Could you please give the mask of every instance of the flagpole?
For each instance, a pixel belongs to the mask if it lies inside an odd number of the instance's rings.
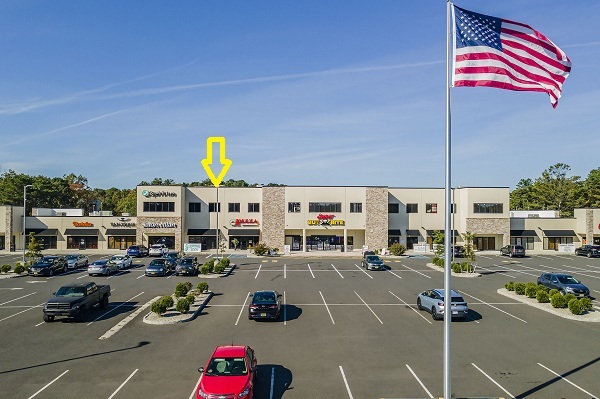
[[[451,12],[452,3],[447,0],[447,55],[446,100],[446,129],[445,168],[445,224],[444,247],[444,399],[451,399],[451,321],[452,317],[451,302],[451,232],[451,214],[452,209],[451,198],[451,95],[450,91],[451,81],[451,67],[452,63],[451,58],[452,33]]]

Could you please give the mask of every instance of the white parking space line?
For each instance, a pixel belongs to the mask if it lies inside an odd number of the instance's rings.
[[[568,257],[559,255],[555,255],[555,257],[565,259],[571,260],[573,259],[572,257]]]
[[[406,302],[396,295],[390,291],[388,291],[388,292],[407,306],[422,318],[427,322],[430,324],[432,324],[432,322],[426,318],[419,312]]]
[[[137,373],[138,369],[135,369],[127,378],[117,389],[108,399],[112,399],[123,387],[133,376]]]
[[[412,271],[422,275],[428,278],[430,278],[432,277],[425,274],[411,268],[403,264],[400,264],[404,267]]]
[[[45,324],[44,320],[43,322],[36,324],[35,327],[37,327],[43,324]]]
[[[250,295],[250,292],[248,292],[243,304],[240,310],[239,314],[235,323],[236,327],[237,326],[241,317],[242,313],[246,307],[246,304],[248,299]]]
[[[480,302],[495,309],[512,317],[516,319],[525,323],[527,323],[528,322],[524,320],[505,311],[501,309],[500,309],[493,305],[477,298],[464,292],[465,291],[459,291],[459,292]]]
[[[353,399],[353,396],[350,390],[350,388],[344,372],[342,366],[339,366],[340,371],[346,388],[348,395],[350,399]]]
[[[149,301],[145,304],[141,306],[136,310],[118,323],[102,335],[99,339],[104,340],[109,338],[113,335],[119,331],[127,324],[131,321],[138,315],[150,306],[152,302],[158,300],[161,296],[157,296]]]
[[[334,268],[334,270],[341,276],[339,277],[344,278],[343,276],[333,264],[330,265]]]
[[[480,255],[477,257],[488,259],[493,259],[493,257],[486,256]]]
[[[196,391],[199,385],[200,381],[200,380],[202,377],[202,375],[201,375],[198,380],[191,394],[188,399],[193,399],[197,397],[196,395]]]
[[[283,294],[283,298],[284,314],[284,325],[287,325],[287,317],[286,300],[286,294],[284,290]]]
[[[31,399],[33,398],[50,386],[52,384],[55,382],[68,372],[70,370],[67,370],[50,382],[43,387],[27,399]]]
[[[407,363],[406,366],[411,373],[415,378],[431,399],[435,398],[434,397],[421,381]]]
[[[402,279],[402,277],[395,273],[390,270],[387,270],[388,272],[400,279]]]
[[[8,316],[2,319],[0,319],[0,323],[1,322],[8,319],[23,313],[32,309],[40,307],[44,305],[44,303],[41,303],[41,304],[30,307],[22,311],[17,313],[10,316]]]
[[[497,273],[501,275],[503,275],[516,279],[516,277],[508,274],[506,272],[502,271],[493,271],[489,269],[480,266],[476,268],[478,269],[476,270],[480,270]]]
[[[539,255],[537,257],[549,260],[551,260],[554,258]]]
[[[514,399],[515,397],[508,391],[497,382],[493,379],[486,373],[476,365],[474,363],[470,363],[486,377],[491,381],[503,391],[511,398]]]
[[[99,320],[105,316],[106,315],[112,312],[136,298],[141,295],[145,293],[143,292],[141,292],[141,293],[129,299],[128,301],[124,302],[110,310],[104,313],[97,318],[91,322],[86,325],[88,326]]]
[[[563,380],[567,382],[576,388],[593,398],[598,398],[598,396],[592,394],[584,389],[580,387],[561,375],[552,370],[545,366],[540,363],[537,363],[537,364],[555,375]]]
[[[84,275],[83,275],[79,277],[76,278],[79,279],[86,277],[88,277],[90,276],[86,274]]]
[[[287,271],[286,264],[284,264],[284,279],[287,278]]]
[[[366,275],[370,278],[373,279],[373,277],[360,267],[356,264],[355,265],[356,267]]]
[[[272,367],[271,379],[270,386],[270,393],[269,398],[272,399],[273,399],[274,387],[274,379],[275,369],[276,368]]]
[[[308,264],[308,268],[311,274],[313,279],[315,278],[315,276],[310,266],[310,264]]]
[[[358,297],[371,312],[378,320],[381,324],[385,324],[383,322],[372,309],[360,296],[356,291],[354,291],[355,293]]]
[[[34,292],[29,294],[28,294],[3,303],[0,303],[0,306],[16,301],[23,298],[27,297],[31,295],[36,294],[36,292]]]
[[[258,276],[260,272],[262,265],[259,265],[259,267],[256,273],[255,278],[255,280]]]
[[[526,272],[519,270],[509,268],[503,265],[495,265],[497,264],[493,265],[502,268],[504,268],[512,272],[514,272],[524,274],[535,277],[538,277],[538,275]],[[512,277],[515,278],[517,277]]]
[[[579,272],[580,271],[575,271],[567,270],[566,272],[574,274],[578,274],[584,276],[596,279],[600,279],[600,276],[594,276]],[[548,269],[551,269],[556,270],[561,272],[565,272],[565,270],[560,268],[552,267],[545,265],[540,265],[540,267],[544,267]],[[546,270],[542,270],[528,267],[530,268],[529,269],[535,270],[540,272],[544,272]],[[569,268],[573,268],[577,269],[576,267],[565,265],[561,265],[564,267]]]
[[[335,325],[335,323],[329,308],[327,304],[321,291],[319,291],[319,293],[322,299],[328,313],[333,324]]]

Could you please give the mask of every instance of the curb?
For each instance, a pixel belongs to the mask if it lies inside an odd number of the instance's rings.
[[[195,311],[188,317],[184,319],[180,319],[173,321],[166,320],[162,319],[160,323],[156,323],[148,321],[148,317],[152,312],[147,313],[144,317],[143,320],[144,323],[154,325],[169,325],[181,323],[188,322],[196,318],[200,313],[206,306],[214,294],[212,291],[208,291],[207,296]],[[158,296],[148,302],[149,304],[161,296]]]
[[[28,276],[28,274],[18,274],[18,275],[14,273],[8,273],[6,274],[1,274],[0,276],[0,280],[5,279],[9,279],[13,278],[24,277]]]
[[[483,275],[479,273],[456,273],[451,271],[451,276],[453,277],[466,278],[475,278],[480,277]],[[432,263],[427,263],[426,266],[434,270],[444,273],[444,269],[435,265]]]
[[[207,275],[202,274],[198,274],[197,277],[202,278],[212,279],[217,278],[223,278],[229,276],[236,267],[236,265],[234,264],[230,264],[229,268],[224,269],[223,273],[219,274],[205,274]]]

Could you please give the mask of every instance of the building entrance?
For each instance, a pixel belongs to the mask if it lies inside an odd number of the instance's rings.
[[[495,237],[475,237],[473,244],[475,250],[496,250],[495,243]]]
[[[307,243],[307,249],[312,250],[341,250],[343,246],[344,242],[344,236],[326,235],[313,235],[306,237]],[[347,245],[349,246],[353,245],[353,237],[348,236],[348,241]]]

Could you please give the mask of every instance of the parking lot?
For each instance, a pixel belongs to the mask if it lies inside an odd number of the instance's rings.
[[[205,279],[215,294],[200,316],[191,322],[165,326],[147,325],[141,320],[148,310],[139,308],[158,295],[171,294],[178,281],[190,281],[195,284],[203,277],[144,277],[143,269],[149,258],[137,259],[132,268],[109,277],[88,277],[83,269],[52,277],[23,277],[0,280],[0,329],[2,336],[0,379],[4,397],[27,398],[168,398],[192,398],[200,375],[196,369],[204,364],[216,345],[239,344],[254,347],[259,365],[256,398],[438,398],[443,394],[443,322],[433,320],[428,312],[416,310],[416,294],[429,288],[443,288],[443,274],[426,266],[431,259],[422,255],[387,259],[388,271],[364,271],[358,258],[232,258],[237,267],[227,278]],[[598,350],[599,323],[587,323],[564,319],[514,301],[495,292],[509,281],[533,281],[543,271],[564,271],[585,282],[594,297],[600,297],[600,260],[559,254],[539,255],[517,259],[488,254],[478,256],[477,263],[482,278],[452,278],[453,289],[460,291],[471,308],[467,320],[452,323],[452,389],[455,397],[588,398],[599,396],[600,354]],[[89,280],[112,286],[111,304],[107,310],[94,309],[83,322],[64,320],[43,324],[41,306],[62,283]],[[262,289],[273,289],[282,294],[284,314],[279,322],[259,322],[246,319],[250,293]],[[15,262],[10,255],[0,256],[0,263]]]

